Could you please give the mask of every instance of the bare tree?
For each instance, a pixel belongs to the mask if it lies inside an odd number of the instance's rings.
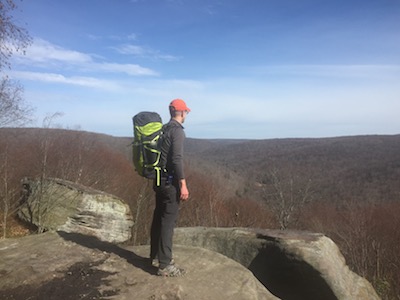
[[[278,220],[281,230],[285,230],[291,225],[295,224],[300,211],[305,204],[311,201],[311,179],[307,179],[300,176],[295,176],[292,172],[288,172],[287,176],[281,175],[275,167],[273,170],[267,173],[264,179],[263,192],[263,198]]]
[[[13,0],[0,0],[0,128],[5,126],[16,125],[16,126],[25,124],[29,122],[32,112],[32,108],[25,104],[22,97],[23,90],[21,86],[18,82],[10,80],[3,72],[6,67],[10,68],[10,58],[16,52],[23,52],[31,42],[31,38],[25,29],[17,25],[12,15],[12,11],[16,9],[17,7]],[[16,192],[11,188],[10,179],[13,175],[8,171],[13,169],[10,167],[8,145],[5,146],[4,152],[0,153],[0,169],[1,187],[0,199],[3,204],[3,234],[4,238],[7,227],[7,218],[11,210],[11,201],[14,197],[13,193]]]
[[[45,133],[44,134],[41,141],[41,152],[42,156],[41,165],[41,178],[43,179],[47,177],[47,170],[48,166],[47,161],[48,163],[49,150],[53,140],[50,136]],[[56,112],[56,113],[46,116],[43,121],[43,128],[49,129],[52,125],[55,118],[61,117],[63,114],[59,112]]]
[[[17,158],[23,153],[19,149],[15,149],[14,145],[7,136],[6,136],[1,139],[0,152],[0,214],[2,217],[0,221],[0,228],[2,228],[2,238],[6,238],[9,230],[9,218],[14,215],[20,207],[20,194],[19,175],[16,169],[17,162],[21,161]]]
[[[40,150],[40,154],[41,158],[40,163],[40,186],[38,199],[37,203],[38,209],[37,207],[38,215],[38,232],[41,233],[43,232],[42,223],[42,218],[45,214],[49,207],[42,207],[42,198],[46,191],[45,188],[45,182],[48,176],[48,166],[49,156],[51,153],[51,147],[54,141],[54,137],[52,137],[45,132],[43,132],[43,136],[41,137]],[[46,116],[43,121],[43,127],[47,129],[51,128],[52,125],[55,118],[62,116],[62,113],[58,112],[53,114]]]
[[[3,238],[6,238],[7,226],[7,221],[10,209],[11,203],[10,197],[11,199],[9,184],[9,163],[8,150],[8,146],[7,144],[3,155],[4,156],[2,160],[3,162],[1,166],[0,164],[1,169],[0,167],[1,180],[3,184],[2,188],[0,190],[0,196],[2,199],[2,203],[3,205],[2,210],[3,216],[1,226],[2,224],[3,232]]]
[[[10,67],[10,63],[9,61],[12,55],[16,52],[24,52],[31,42],[31,38],[26,29],[23,28],[17,25],[12,15],[12,11],[13,11],[18,7],[13,0],[0,0],[0,70],[6,67]]]
[[[4,68],[10,68],[10,59],[13,54],[17,52],[24,52],[31,42],[31,38],[25,29],[17,25],[12,15],[12,11],[16,9],[17,7],[13,0],[0,0],[0,127],[15,125],[23,125],[30,121],[29,117],[32,113],[32,108],[25,104],[22,97],[23,89],[19,83],[11,80],[2,72]]]
[[[0,82],[0,128],[12,125],[17,126],[23,125],[28,123],[31,121],[31,117],[33,110],[30,106],[25,103],[23,97],[23,89],[21,85],[16,81],[12,81],[5,75]]]

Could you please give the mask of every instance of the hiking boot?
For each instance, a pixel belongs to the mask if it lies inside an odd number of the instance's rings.
[[[159,260],[156,258],[150,258],[151,266],[154,267],[159,267]],[[175,263],[174,259],[172,258],[169,264],[172,265],[176,264]]]
[[[157,274],[158,276],[169,277],[179,277],[185,275],[185,270],[177,267],[176,265],[172,264],[171,264],[166,267],[162,269],[160,267],[158,270]]]
[[[160,266],[159,265],[158,259],[154,258],[156,259],[150,259],[151,263],[151,266],[156,267]]]

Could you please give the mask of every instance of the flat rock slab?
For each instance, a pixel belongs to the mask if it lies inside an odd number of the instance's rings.
[[[157,268],[151,266],[146,258],[149,252],[149,246],[124,247],[101,241],[96,238],[78,234],[61,232],[55,233],[48,233],[15,239],[0,240],[0,299],[136,299],[183,299],[187,300],[216,299],[267,299],[278,299],[269,292],[245,267],[223,255],[202,248],[176,245],[174,249],[174,257],[177,263],[186,269],[187,273],[184,277],[174,278],[164,278],[156,276]]]

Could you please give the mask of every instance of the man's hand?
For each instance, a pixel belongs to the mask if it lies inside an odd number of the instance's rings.
[[[187,201],[189,197],[189,192],[186,184],[186,180],[185,179],[181,179],[180,182],[180,199],[183,201]]]

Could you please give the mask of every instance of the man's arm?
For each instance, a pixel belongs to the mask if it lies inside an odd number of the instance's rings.
[[[185,136],[183,129],[179,128],[174,132],[173,137],[172,148],[173,146],[172,153],[172,162],[174,170],[174,176],[178,177],[180,188],[180,199],[184,201],[188,199],[189,193],[187,186],[184,172],[183,161],[183,148]]]

